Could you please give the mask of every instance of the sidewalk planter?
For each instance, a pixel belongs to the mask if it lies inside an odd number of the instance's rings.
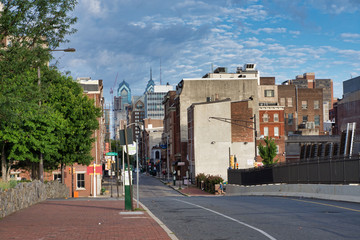
[[[219,184],[224,181],[223,180],[220,176],[206,175],[202,173],[196,176],[197,187],[201,188],[201,189],[213,194],[216,192],[215,188],[215,184]]]

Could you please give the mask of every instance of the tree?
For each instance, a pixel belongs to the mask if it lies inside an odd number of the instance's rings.
[[[59,155],[52,159],[57,164],[57,168],[60,165],[62,172],[62,176],[64,176],[63,171],[65,165],[70,165],[77,163],[85,165],[89,165],[93,159],[91,155],[92,144],[95,140],[93,136],[94,131],[98,128],[98,119],[101,115],[101,109],[94,106],[94,101],[83,94],[83,90],[79,84],[73,81],[72,77],[63,76],[55,69],[50,69],[44,72],[44,76],[42,77],[47,97],[43,103],[50,106],[55,110],[60,113],[64,120],[64,125],[59,126],[59,129],[56,129],[56,136],[60,141],[61,145],[58,151]]]
[[[8,181],[9,170],[15,164],[22,166],[27,162],[27,167],[31,167],[35,163],[40,162],[38,157],[40,152],[52,157],[58,154],[60,143],[55,134],[55,129],[61,128],[63,121],[62,115],[46,104],[39,106],[37,101],[38,97],[31,96],[39,94],[39,90],[34,82],[37,77],[36,71],[29,71],[10,80],[12,84],[8,85],[6,94],[9,105],[7,108],[10,119],[0,121],[0,140],[2,164],[2,176],[4,181]]]
[[[263,146],[260,142],[258,146],[259,152],[259,154],[263,160],[262,163],[266,166],[270,166],[276,163],[277,163],[278,160],[274,161],[274,159],[277,154],[277,147],[273,139],[267,137],[264,139],[265,145]]]
[[[22,131],[26,132],[26,127],[40,132],[50,133],[55,126],[50,126],[53,120],[60,117],[48,107],[36,107],[35,104],[44,99],[44,95],[36,89],[37,78],[34,73],[34,69],[41,68],[47,68],[46,64],[52,58],[48,49],[55,49],[62,43],[69,42],[64,37],[77,31],[71,27],[77,20],[77,18],[69,16],[69,12],[73,11],[77,1],[75,0],[2,0],[0,4],[1,11],[0,12],[0,67],[1,71],[0,78],[0,140],[3,178],[7,176],[7,170],[13,156],[21,160],[25,153],[28,154],[26,160],[31,161],[29,151],[41,152],[46,150],[51,144],[42,144],[47,140],[46,136],[40,134],[39,136],[44,136],[42,141],[38,138],[30,138],[26,140],[36,140],[32,148],[24,148],[29,142],[20,144],[22,135],[19,133]],[[29,73],[33,74],[30,78],[33,82],[26,81],[24,73]],[[29,99],[24,99],[21,93],[29,95]],[[22,106],[26,106],[25,111],[20,111]],[[15,130],[14,134],[11,133],[11,129]],[[18,146],[17,151],[12,150]],[[17,137],[15,133],[19,134]]]

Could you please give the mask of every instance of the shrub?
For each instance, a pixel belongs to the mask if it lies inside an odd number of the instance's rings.
[[[206,175],[202,173],[196,176],[197,186],[201,188],[201,181],[204,181],[204,185],[205,191],[212,193],[215,193],[215,184],[219,184],[224,181],[223,180],[220,176]]]

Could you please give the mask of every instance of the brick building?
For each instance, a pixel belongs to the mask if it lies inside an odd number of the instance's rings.
[[[299,88],[295,85],[278,85],[278,99],[280,106],[284,106],[285,124],[284,122],[285,130],[285,134],[288,135],[295,133],[305,135],[318,135],[323,134],[323,89],[317,89]]]
[[[333,83],[332,79],[316,79],[315,77],[315,73],[304,73],[303,75],[299,75],[294,79],[285,81],[282,85],[296,85],[299,89],[301,88],[316,89],[322,89],[323,91],[323,102],[325,106],[323,106],[324,114],[323,112],[324,121],[330,120],[329,119],[329,112],[333,107],[334,98],[333,97]]]
[[[279,103],[278,91],[278,87],[275,83],[275,77],[260,77],[260,84],[258,87],[259,109],[259,124],[260,126],[257,132],[257,135],[260,136],[268,137],[274,140],[278,150],[278,154],[275,159],[279,159],[279,161],[285,161],[284,153],[285,151],[285,141],[286,137],[285,131],[284,110],[285,106],[280,104]],[[264,141],[260,139],[258,143],[264,144]],[[261,162],[262,160],[259,156],[257,161]]]

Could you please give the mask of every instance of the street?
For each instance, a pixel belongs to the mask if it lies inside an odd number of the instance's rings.
[[[180,239],[186,240],[195,239],[294,239],[360,239],[360,233],[356,231],[360,225],[360,205],[352,203],[307,199],[276,197],[218,196],[209,196],[187,197],[179,194],[153,177],[141,175],[140,181],[140,201],[148,207],[152,213],[156,216]]]

